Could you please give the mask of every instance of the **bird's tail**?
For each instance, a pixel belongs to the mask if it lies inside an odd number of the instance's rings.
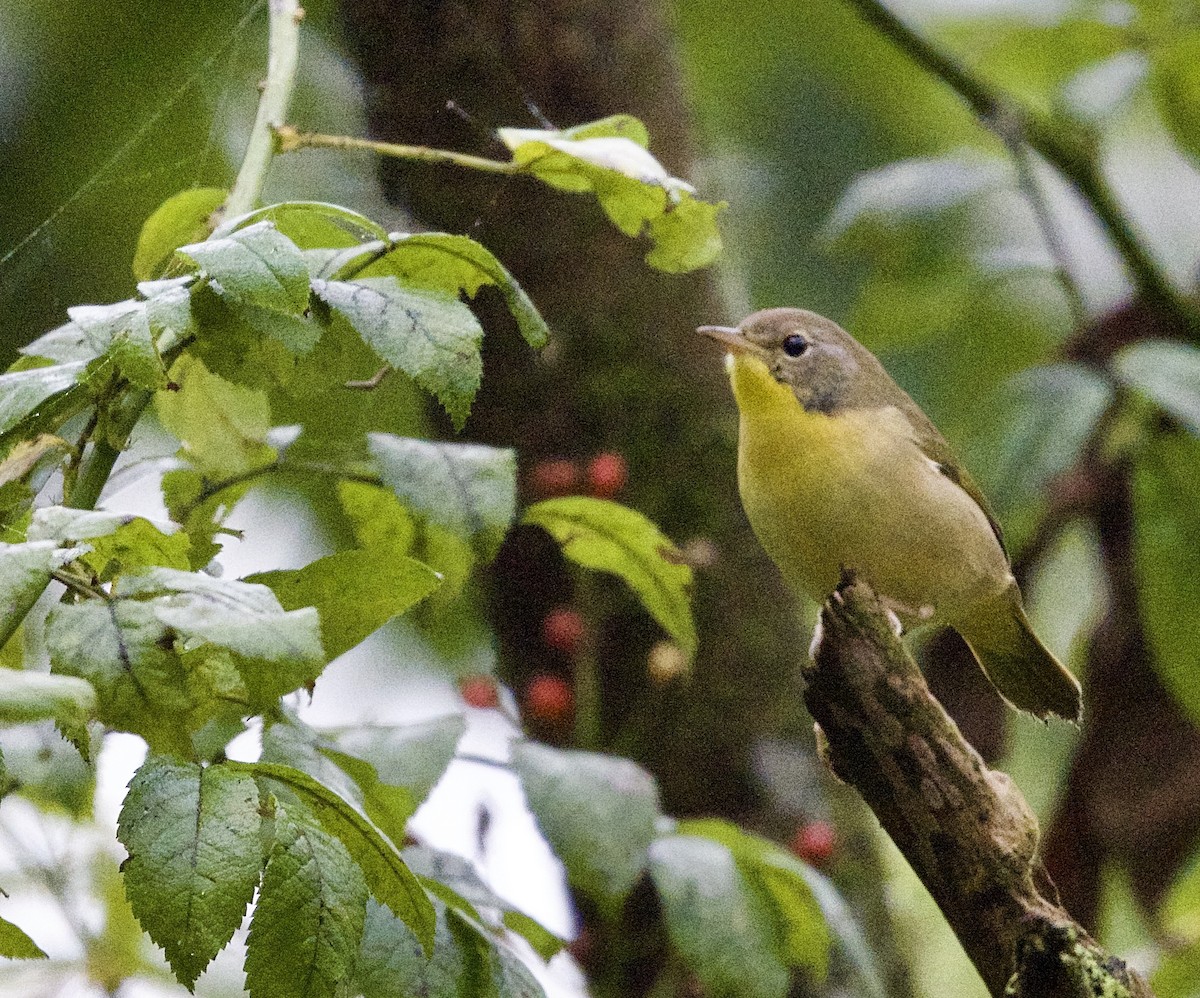
[[[1077,680],[1042,643],[1033,632],[1023,609],[1019,592],[1014,584],[1003,592],[979,605],[966,620],[955,622],[955,627],[966,641],[989,680],[1009,703],[1042,719],[1054,715],[1078,724],[1082,715],[1081,689]]]

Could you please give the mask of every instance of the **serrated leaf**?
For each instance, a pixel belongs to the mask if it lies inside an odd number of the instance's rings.
[[[533,347],[544,346],[550,335],[544,320],[524,291],[498,259],[482,245],[466,236],[441,233],[392,234],[391,251],[362,272],[362,276],[369,277],[377,273],[392,273],[407,285],[451,295],[463,293],[473,298],[481,287],[487,285],[496,287],[504,299],[524,339]]]
[[[161,204],[147,219],[140,231],[131,269],[137,281],[146,281],[158,278],[166,270],[178,247],[204,239],[210,231],[209,223],[214,213],[225,201],[228,193],[222,188],[198,187],[176,193]]]
[[[692,569],[682,562],[674,545],[642,514],[613,502],[587,497],[566,497],[542,501],[528,508],[522,518],[522,523],[538,526],[550,533],[561,545],[565,556],[584,567],[617,575],[626,582],[654,618],[682,649],[690,662],[695,655],[697,636],[690,601]]]
[[[146,302],[131,300],[103,306],[86,305],[69,308],[67,313],[95,355],[107,357],[135,385],[152,390],[165,387],[167,380],[165,368],[154,342]]]
[[[831,939],[822,908],[810,884],[810,868],[772,842],[745,832],[728,822],[713,820],[680,821],[677,830],[679,834],[702,836],[728,847],[750,887],[759,891],[765,901],[775,910],[777,951],[785,966],[806,968],[819,980],[824,980],[828,970]]]
[[[69,389],[80,381],[89,363],[82,360],[68,363],[56,364],[0,375],[0,434],[7,432],[32,413],[53,396]]]
[[[54,675],[38,672],[0,669],[0,724],[8,725],[48,719],[52,719],[74,744],[87,745],[86,723],[94,716],[96,708],[96,693],[91,684],[75,677]]]
[[[439,583],[438,575],[426,565],[411,558],[399,556],[387,548],[376,550],[347,550],[319,559],[298,570],[266,572],[251,577],[246,581],[267,585],[287,611],[312,606],[318,611],[321,622],[321,642],[330,661],[356,645],[389,620],[407,610],[431,593]]]
[[[184,570],[189,569],[189,551],[191,544],[189,537],[173,524],[168,525],[169,532],[164,531],[157,525],[141,517],[133,517],[106,536],[89,539],[90,552],[80,559],[93,570],[95,575],[109,580],[118,576],[153,566],[158,566]]]
[[[192,260],[218,285],[223,296],[232,302],[290,315],[299,315],[309,307],[309,274],[299,248],[270,221],[262,221],[236,230],[225,236],[214,236],[205,241],[180,247],[178,251]]]
[[[707,204],[695,198],[694,187],[670,175],[645,147],[646,129],[636,120],[624,115],[562,131],[530,129],[499,129],[498,136],[511,151],[514,164],[553,187],[574,192],[593,192],[607,215],[621,231],[630,236],[647,235],[653,246],[645,259],[657,269],[680,274],[712,263],[722,247],[714,219],[725,203]]]
[[[662,905],[668,935],[673,945],[712,998],[782,998],[787,994],[788,972],[776,953],[772,938],[772,916],[759,896],[749,888],[729,849],[709,839],[683,835],[672,835],[657,839],[650,847],[650,871]]]
[[[254,778],[220,763],[206,767],[151,755],[132,780],[118,821],[118,839],[130,854],[123,867],[126,896],[141,926],[164,951],[177,979],[190,990],[207,965],[228,942],[242,920],[257,886],[263,861],[258,792]]]
[[[480,347],[483,331],[471,310],[454,296],[444,293],[406,288],[393,276],[360,279],[352,282],[313,280],[313,291],[354,329],[377,355],[436,396],[459,429],[464,424],[483,374]]]
[[[315,823],[278,805],[275,817],[275,841],[266,867],[247,942],[246,985],[251,998],[338,998],[346,994],[346,984],[352,972],[362,936],[368,892],[362,874],[342,842]]]
[[[158,352],[162,353],[182,344],[197,331],[192,311],[192,287],[188,285],[194,278],[185,278],[178,281],[146,282],[138,287],[148,296],[144,307]]]
[[[299,798],[326,831],[340,840],[361,869],[372,894],[388,907],[412,929],[427,952],[432,948],[435,928],[435,913],[429,898],[392,843],[364,816],[342,797],[301,771],[285,766],[260,762],[253,764],[235,764],[258,777],[280,783]]]
[[[1200,600],[1200,439],[1178,434],[1160,436],[1139,452],[1134,471],[1134,551],[1140,610],[1149,638],[1154,665],[1161,679],[1190,717],[1200,723],[1200,689],[1197,650],[1200,646],[1200,619],[1194,611]]]
[[[364,998],[410,998],[416,994],[426,998],[463,998],[488,994],[489,972],[482,939],[439,901],[434,901],[437,922],[432,953],[428,957],[409,928],[386,908],[372,900],[368,902],[366,920],[355,978],[355,986]]]
[[[15,959],[48,959],[47,955],[20,927],[0,917],[0,957]]]
[[[653,840],[660,813],[657,786],[649,773],[627,760],[601,754],[564,750],[522,741],[513,747],[512,764],[521,781],[530,807],[546,839],[567,868],[568,878],[574,888],[614,912],[645,869],[648,847]]]
[[[413,512],[472,544],[485,562],[494,556],[515,515],[516,472],[514,452],[476,444],[445,443],[373,433],[368,435],[368,447],[383,481]]]
[[[217,479],[240,475],[268,464],[275,459],[275,452],[265,442],[271,423],[270,407],[264,392],[234,384],[211,372],[197,357],[185,356],[173,366],[172,375],[181,387],[178,391],[156,393],[155,406],[163,425],[182,442],[182,455],[208,476]]]
[[[386,230],[361,214],[335,204],[313,201],[289,201],[263,207],[241,216],[228,219],[213,232],[214,237],[226,237],[239,230],[264,221],[271,222],[303,250],[321,247],[347,247],[373,240],[387,240]]]
[[[1113,368],[1121,379],[1141,392],[1165,412],[1180,422],[1195,434],[1200,434],[1200,349],[1185,343],[1152,340],[1135,344],[1123,350],[1114,358]]]

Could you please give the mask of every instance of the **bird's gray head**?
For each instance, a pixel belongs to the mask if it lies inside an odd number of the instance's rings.
[[[836,323],[810,311],[786,307],[761,310],[750,315],[736,327],[701,326],[698,331],[718,341],[734,352],[747,353],[762,359],[776,380],[789,386],[806,410],[828,413],[863,404],[858,397],[864,387],[877,384],[881,374],[888,384],[893,384],[874,356]]]

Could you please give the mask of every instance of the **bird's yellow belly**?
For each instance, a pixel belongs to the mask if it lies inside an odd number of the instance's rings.
[[[932,619],[953,621],[967,606],[1006,587],[1012,580],[1007,560],[984,514],[974,500],[919,450],[904,416],[896,409],[850,411],[836,416],[805,412],[798,404],[769,412],[742,412],[739,449],[739,485],[744,507],[755,533],[792,588],[821,601],[837,586],[843,567],[858,572],[910,622]]]

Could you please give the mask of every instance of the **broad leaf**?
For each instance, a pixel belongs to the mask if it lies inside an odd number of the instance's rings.
[[[346,982],[352,972],[362,935],[368,891],[362,874],[342,842],[307,817],[277,805],[275,817],[275,843],[270,854],[247,941],[246,984],[251,998],[338,998],[346,994]]]
[[[263,207],[246,214],[225,220],[213,233],[214,237],[226,237],[237,231],[264,221],[270,222],[304,251],[320,247],[349,247],[372,240],[386,240],[386,230],[361,214],[334,204],[312,201],[289,201]]]
[[[497,135],[512,153],[513,163],[552,187],[575,192],[593,191],[605,213],[622,232],[630,236],[646,235],[653,245],[645,260],[657,269],[674,273],[688,272],[711,263],[720,252],[721,243],[714,219],[724,204],[710,204],[696,199],[692,185],[670,175],[646,148],[647,136],[644,126],[628,114],[564,130],[500,129]]]
[[[213,373],[198,358],[186,356],[173,366],[172,375],[181,387],[178,391],[157,393],[155,400],[156,408],[164,426],[181,441],[183,455],[209,478],[219,479],[240,475],[269,464],[276,454],[265,442],[271,423],[270,406],[263,392],[232,383]]]
[[[180,247],[179,252],[194,261],[208,277],[217,283],[222,294],[232,302],[289,315],[299,315],[309,307],[309,274],[298,247],[270,222],[262,221],[239,229],[227,235]]]
[[[425,291],[404,287],[394,276],[361,279],[353,282],[314,280],[312,290],[353,328],[381,359],[408,375],[437,397],[458,428],[462,428],[483,375],[480,349],[483,331],[470,309],[454,296],[443,292]]]
[[[94,354],[108,358],[134,385],[153,390],[165,387],[167,383],[166,372],[154,341],[146,302],[132,300],[103,306],[86,305],[69,308],[68,314]]]
[[[0,957],[15,959],[48,959],[47,955],[20,927],[0,917]]]
[[[728,848],[706,838],[673,834],[656,840],[650,847],[650,871],[663,907],[664,919],[671,942],[712,998],[785,998],[789,973],[776,952],[773,915],[757,892],[750,888]]]
[[[321,639],[326,655],[332,660],[356,645],[393,617],[404,612],[431,593],[439,583],[438,575],[429,567],[414,559],[397,555],[386,548],[375,550],[346,550],[318,560],[298,570],[269,572],[250,577],[247,581],[267,585],[287,611],[313,606],[318,611],[321,622]]]
[[[416,514],[470,542],[485,561],[493,557],[515,514],[516,471],[513,451],[474,444],[445,443],[374,433],[368,436],[368,446],[384,484],[391,490]]]
[[[1200,350],[1189,344],[1166,341],[1145,341],[1122,350],[1114,360],[1114,368],[1122,380],[1136,388],[1164,411],[1196,434],[1200,434]]]
[[[606,755],[558,749],[524,741],[513,746],[513,766],[521,781],[530,807],[551,846],[567,868],[569,880],[576,889],[614,912],[642,873],[660,814],[657,786],[650,775],[630,761]]]
[[[1189,30],[1179,30],[1161,38],[1155,48],[1151,63],[1149,86],[1159,112],[1181,149],[1189,155],[1194,162],[1200,162],[1200,31],[1193,27]]]
[[[279,783],[296,796],[330,834],[339,839],[361,869],[372,894],[408,924],[428,952],[434,943],[435,915],[429,898],[417,879],[408,868],[394,845],[366,818],[347,801],[303,772],[286,766],[266,763],[234,764],[260,778]]]
[[[41,672],[0,669],[0,725],[8,725],[48,719],[53,719],[72,744],[87,746],[86,722],[93,717],[96,709],[96,693],[91,684],[75,677],[51,675]]]
[[[220,764],[204,767],[151,755],[135,775],[119,816],[118,838],[130,854],[123,867],[127,899],[143,928],[164,950],[177,979],[190,990],[209,962],[228,942],[242,920],[256,888],[263,859],[258,792],[253,777]]]
[[[831,936],[825,920],[824,912],[810,883],[810,868],[772,842],[747,833],[727,822],[711,820],[681,822],[677,829],[680,834],[704,836],[729,848],[748,884],[759,892],[768,905],[775,909],[777,952],[786,966],[807,968],[818,980],[823,980],[828,970]]]
[[[87,361],[75,361],[4,374],[0,375],[0,434],[7,432],[32,413],[53,396],[70,388],[77,383],[86,371]]]
[[[1196,657],[1200,644],[1200,618],[1194,610],[1200,602],[1200,483],[1200,439],[1180,434],[1160,436],[1140,452],[1134,474],[1134,555],[1140,607],[1158,675],[1192,718],[1200,724],[1200,660]]]
[[[169,198],[148,217],[140,232],[132,264],[135,280],[146,281],[158,278],[167,270],[176,250],[181,246],[202,240],[209,234],[212,215],[225,201],[228,193],[222,188],[200,187],[182,191]]]
[[[524,339],[533,347],[542,347],[548,341],[549,331],[544,320],[524,291],[498,259],[482,245],[467,236],[438,233],[392,234],[390,252],[364,270],[361,276],[368,277],[378,273],[392,273],[406,285],[451,295],[463,293],[473,298],[481,286],[495,286],[504,299]]]
[[[584,567],[617,575],[629,585],[648,611],[681,648],[689,661],[695,656],[697,637],[690,602],[692,571],[681,559],[675,546],[643,515],[614,502],[586,497],[567,497],[541,501],[526,510],[521,522],[543,528],[559,542],[566,556]]]
[[[82,553],[82,549],[62,549],[53,540],[36,540],[18,544],[0,544],[0,647],[6,642],[20,625],[50,581],[52,571],[60,568]]]

